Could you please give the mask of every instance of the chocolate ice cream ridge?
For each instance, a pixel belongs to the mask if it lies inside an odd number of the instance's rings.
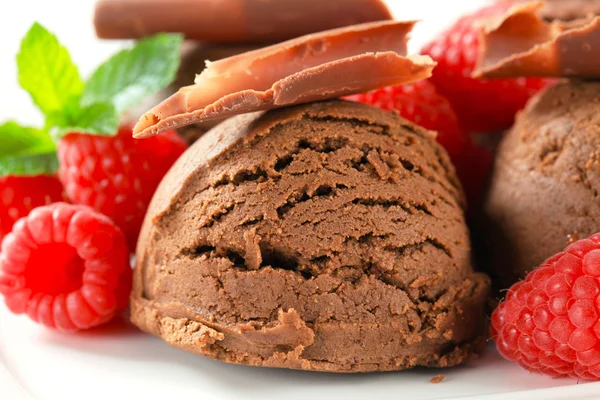
[[[310,35],[210,63],[197,77],[194,85],[182,88],[176,93],[143,115],[133,130],[136,137],[152,136],[167,130],[204,121],[232,116],[238,114],[339,97],[385,86],[412,82],[429,77],[435,64],[428,56],[406,56],[407,38],[415,22],[386,21],[352,26]]]

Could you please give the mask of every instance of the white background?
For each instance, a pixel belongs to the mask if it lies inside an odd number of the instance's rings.
[[[25,318],[13,316],[0,304],[0,400],[13,400],[22,396],[44,399],[101,399],[130,397],[151,399],[189,396],[200,399],[281,399],[285,398],[406,399],[463,398],[478,399],[600,399],[600,384],[579,384],[569,379],[555,380],[537,375],[532,375],[499,357],[491,345],[480,360],[463,367],[440,371],[423,369],[408,372],[346,376],[279,370],[270,370],[227,365],[193,356],[171,348],[157,339],[144,335],[122,321],[97,331],[77,334],[64,334],[48,331]],[[1,0],[3,7],[0,16],[0,121],[15,119],[26,125],[41,124],[41,118],[31,103],[29,96],[17,87],[15,57],[21,39],[33,21],[39,21],[56,34],[66,44],[85,77],[102,60],[127,43],[119,42],[102,42],[95,39],[92,24],[93,0],[13,0]],[[388,2],[399,19],[426,19],[415,31],[412,49],[417,49],[425,40],[465,11],[476,7],[485,0],[394,0]],[[434,386],[428,380],[439,373],[445,374],[445,381]]]

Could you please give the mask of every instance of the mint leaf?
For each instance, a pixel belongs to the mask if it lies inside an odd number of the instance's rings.
[[[58,167],[58,161],[56,155],[56,148],[51,138],[43,131],[33,128],[21,126],[15,122],[9,121],[0,126],[0,142],[2,145],[0,148],[0,176],[11,175],[28,175],[51,174],[57,171]]]
[[[79,73],[66,48],[60,44],[57,38],[38,23],[34,23],[22,41],[20,50],[17,56],[17,61],[19,73],[19,81],[22,87],[30,93],[34,102],[45,115],[55,111],[63,110],[67,103],[80,96],[83,86]]]
[[[0,141],[2,145],[0,148],[0,157],[4,156],[27,153],[30,149],[39,148],[49,148],[52,152],[54,149],[54,144],[48,135],[44,132],[35,128],[28,127],[24,127],[13,121],[10,121],[0,125]]]
[[[71,114],[50,114],[49,119],[52,126],[51,133],[52,137],[57,141],[66,134],[72,132],[112,136],[116,134],[119,126],[119,116],[114,106],[110,103],[96,103],[89,106],[73,110]]]
[[[56,173],[59,167],[59,163],[57,157],[56,152],[50,152],[33,155],[8,157],[0,157],[0,176],[9,176],[7,175],[22,176],[51,175]]]
[[[168,85],[174,78],[180,62],[180,50],[183,39],[182,35],[174,34],[159,34],[152,37],[140,40],[132,49],[120,51],[103,64],[94,72],[85,85],[81,101],[84,106],[99,102],[112,102],[115,106],[117,112],[121,113],[136,104],[146,96],[154,93]]]

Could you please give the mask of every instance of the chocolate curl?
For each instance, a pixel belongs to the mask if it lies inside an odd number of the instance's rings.
[[[503,17],[488,21],[483,30],[478,64],[473,74],[475,78],[551,77],[600,78],[600,17],[569,22],[545,22],[538,14],[544,3],[534,2],[512,7]]]
[[[94,23],[98,37],[110,39],[134,39],[162,32],[184,33],[186,38],[216,43],[271,43],[285,40],[311,33],[355,24],[392,19],[390,12],[382,0],[98,0],[95,7]]]
[[[229,117],[234,115],[327,99],[363,92],[385,86],[408,83],[428,78],[435,64],[428,56],[415,56],[405,57],[408,36],[415,23],[387,21],[359,25],[318,33],[207,64],[206,69],[196,78],[195,85],[184,87],[143,115],[134,128],[134,136],[139,138],[152,136],[171,129],[209,120]]]

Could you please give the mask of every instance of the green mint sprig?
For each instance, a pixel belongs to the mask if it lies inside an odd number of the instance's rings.
[[[0,125],[0,176],[11,175],[34,175],[55,173],[58,167],[56,156],[56,144],[66,133],[75,132],[102,135],[116,135],[122,113],[139,102],[145,97],[158,91],[173,81],[180,62],[180,49],[183,39],[181,34],[160,34],[140,40],[133,48],[120,51],[97,68],[87,81],[83,80],[67,49],[58,41],[57,37],[35,22],[22,41],[17,58],[19,84],[31,95],[33,101],[45,117],[44,127],[40,129],[22,126],[13,121]]]
[[[77,68],[73,62],[67,49],[59,43],[57,37],[35,22],[22,41],[20,50],[17,55],[18,77],[21,87],[29,92],[34,102],[45,115],[58,111],[64,110],[70,102],[76,102],[83,89],[84,85]]]

